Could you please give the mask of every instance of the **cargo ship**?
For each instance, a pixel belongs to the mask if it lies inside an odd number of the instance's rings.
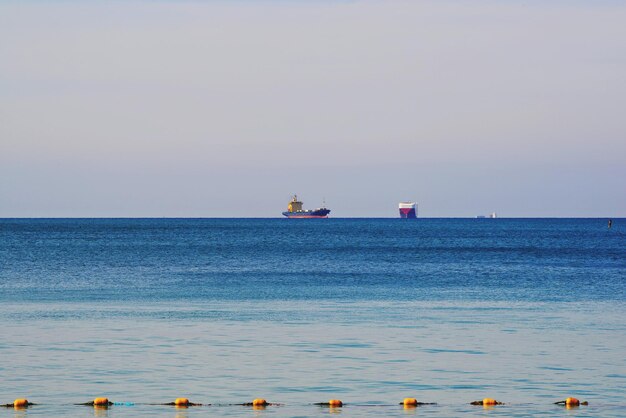
[[[330,210],[325,207],[318,208],[314,210],[305,210],[302,208],[303,204],[302,202],[298,200],[297,195],[294,195],[288,205],[287,211],[281,213],[288,218],[327,218]]]
[[[415,202],[400,202],[399,205],[399,213],[401,218],[406,219],[413,219],[417,218],[417,203]]]

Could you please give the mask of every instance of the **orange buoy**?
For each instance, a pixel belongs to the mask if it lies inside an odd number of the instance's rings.
[[[337,399],[330,399],[328,403],[329,407],[342,407],[343,405],[342,401]]]
[[[28,407],[29,403],[27,399],[15,399],[13,406],[16,408],[24,408]]]
[[[473,405],[492,406],[499,405],[503,405],[503,403],[496,400],[492,398],[484,398],[483,400],[475,401],[474,401],[469,404]]]
[[[109,405],[109,401],[108,398],[104,397],[94,398],[93,405],[96,406],[107,406]]]
[[[268,404],[268,403],[265,399],[259,398],[258,399],[254,399],[252,403],[252,406],[267,406]]]
[[[416,407],[418,403],[416,398],[405,398],[403,401],[403,405],[406,407]]]
[[[190,405],[189,399],[187,398],[178,398],[174,401],[174,405],[177,406],[186,407]]]
[[[579,401],[577,398],[569,397],[562,401],[555,402],[555,404],[559,405],[563,405],[567,408],[576,408],[583,405],[587,406],[589,403],[586,401]]]
[[[580,401],[577,398],[569,397],[567,399],[566,397],[565,404],[567,406],[578,406],[580,405]]]

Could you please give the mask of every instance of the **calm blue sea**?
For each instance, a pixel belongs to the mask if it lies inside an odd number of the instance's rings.
[[[0,417],[139,417],[262,416],[301,417],[340,414],[347,417],[419,416],[626,416],[626,219],[615,219],[610,230],[605,219],[310,219],[2,219],[0,229],[0,404],[22,397],[40,404],[25,411],[0,408]],[[71,404],[90,401],[99,395],[124,404],[101,410]],[[181,395],[208,406],[183,409],[148,404],[170,402]],[[226,404],[248,402],[259,397],[285,405],[259,410]],[[590,406],[569,410],[552,404],[571,395],[590,402]],[[397,403],[407,396],[438,404],[405,411]],[[490,396],[508,405],[487,410],[467,403]],[[338,411],[311,404],[337,398],[347,405]]]

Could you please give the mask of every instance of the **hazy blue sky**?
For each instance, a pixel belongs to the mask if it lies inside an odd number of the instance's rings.
[[[0,217],[123,216],[278,217],[293,193],[298,193],[307,207],[319,207],[324,197],[334,216],[397,216],[398,201],[417,200],[421,216],[473,216],[495,211],[502,216],[626,216],[626,1],[312,1],[0,1]]]

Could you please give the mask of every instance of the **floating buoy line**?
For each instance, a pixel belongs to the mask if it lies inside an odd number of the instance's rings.
[[[209,406],[223,407],[226,406],[236,406],[251,407],[254,409],[263,409],[269,406],[285,406],[285,404],[279,403],[271,403],[262,398],[255,399],[251,402],[224,404],[205,404],[192,402],[187,398],[177,398],[173,402],[159,403],[112,402],[107,397],[97,397],[92,401],[73,404],[79,406],[89,406],[100,409],[118,406],[152,405],[157,406],[173,406],[177,408],[183,408]],[[347,404],[337,399],[332,399],[326,402],[313,403],[312,405],[331,408],[342,408],[346,406],[371,407],[388,407],[401,405],[406,409],[438,404],[431,402],[420,402],[415,398],[404,398],[402,402],[395,404]],[[13,403],[4,404],[0,405],[2,407],[20,409],[24,409],[42,404],[33,403],[23,398],[15,399]],[[575,408],[588,405],[588,401],[581,401],[576,398],[569,397],[564,400],[553,403],[568,408]],[[469,405],[479,405],[487,408],[504,405],[506,404],[493,398],[483,398],[485,399],[470,402]]]

